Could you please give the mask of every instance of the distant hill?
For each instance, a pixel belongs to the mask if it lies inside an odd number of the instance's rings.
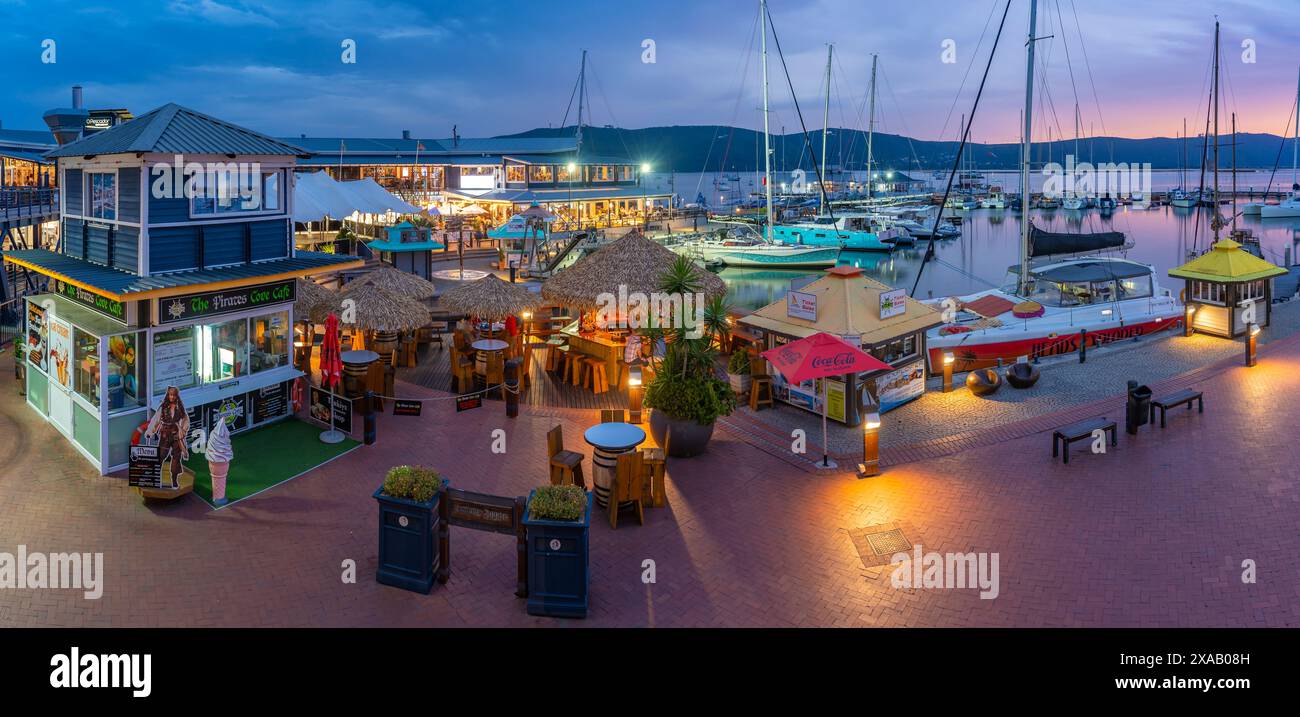
[[[628,130],[610,127],[584,127],[584,152],[601,155],[628,156],[635,161],[650,164],[654,171],[753,171],[760,168],[762,134],[750,129],[721,126],[670,126]],[[1080,140],[1077,161],[1149,163],[1156,169],[1177,169],[1182,163],[1183,140],[1167,137],[1141,139],[1098,137]],[[906,170],[947,168],[952,164],[958,143],[954,141],[930,141],[877,132],[873,140],[873,155],[877,168]],[[868,138],[864,131],[832,129],[827,137],[827,165],[850,170],[865,168]],[[1237,167],[1272,169],[1282,139],[1272,134],[1238,134]],[[812,169],[812,163],[801,134],[772,135],[773,170]],[[977,169],[1018,169],[1020,144],[973,144],[969,150]],[[574,126],[559,128],[539,128],[507,137],[547,137],[574,136]],[[1190,137],[1186,142],[1188,167],[1198,167],[1204,140]],[[1074,152],[1074,139],[1052,141],[1051,160],[1063,163],[1067,152]],[[1221,136],[1220,168],[1231,168],[1231,136]],[[1047,142],[1035,142],[1033,162],[1037,165],[1049,160]],[[820,155],[821,129],[810,132],[812,148]],[[1290,167],[1290,140],[1282,156],[1282,167]]]

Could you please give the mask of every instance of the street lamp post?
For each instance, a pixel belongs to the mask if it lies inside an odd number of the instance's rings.
[[[642,163],[641,170],[638,183],[642,190],[643,233],[648,233],[648,220],[649,212],[647,194],[645,184],[645,175],[650,172],[651,166],[649,163]]]
[[[943,384],[942,393],[948,393],[953,391],[953,366],[956,358],[952,352],[948,351],[943,353]]]
[[[628,377],[629,407],[629,422],[635,424],[640,424],[642,421],[642,370],[640,366],[633,366],[629,368]]]
[[[1245,366],[1250,367],[1257,365],[1257,338],[1261,330],[1260,326],[1256,323],[1251,323],[1248,328],[1248,333],[1246,343],[1246,347]]]
[[[874,409],[865,415],[863,422],[863,462],[858,465],[858,478],[865,478],[880,475],[879,456],[879,430],[882,423],[878,409]]]

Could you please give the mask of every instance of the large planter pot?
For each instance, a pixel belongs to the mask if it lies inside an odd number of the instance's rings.
[[[526,553],[528,576],[528,595],[526,609],[528,614],[541,616],[585,618],[588,610],[590,574],[589,563],[589,534],[593,498],[591,493],[587,493],[587,506],[580,521],[558,521],[529,518],[535,489],[529,496],[522,521],[526,531]]]
[[[448,483],[444,479],[443,488],[426,503],[384,495],[382,485],[373,495],[379,506],[379,548],[377,578],[379,583],[426,594],[430,592],[440,566],[440,558],[435,539],[440,519],[438,511],[439,502]]]
[[[751,374],[736,374],[728,373],[728,377],[731,388],[734,393],[741,394],[749,394],[751,383]]]
[[[651,410],[649,422],[651,433],[658,445],[662,446],[670,428],[672,436],[668,448],[669,457],[686,458],[695,456],[705,452],[714,430],[714,424],[703,425],[693,420],[676,418],[669,416],[658,410]]]

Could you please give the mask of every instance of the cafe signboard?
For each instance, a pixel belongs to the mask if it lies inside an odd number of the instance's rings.
[[[90,309],[121,323],[127,323],[125,303],[102,296],[60,280],[55,279],[51,283],[54,293],[75,303]]]
[[[291,280],[174,297],[159,300],[158,324],[183,323],[206,317],[237,312],[272,305],[292,302],[296,299],[295,281]]]

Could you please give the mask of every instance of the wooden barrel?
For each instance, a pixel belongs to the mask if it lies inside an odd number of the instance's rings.
[[[376,331],[373,336],[373,340],[370,348],[380,355],[381,359],[387,362],[391,362],[391,355],[398,349],[399,335],[397,332],[384,332]]]
[[[343,396],[350,398],[355,398],[363,396],[366,390],[366,380],[369,363],[343,363]]]

